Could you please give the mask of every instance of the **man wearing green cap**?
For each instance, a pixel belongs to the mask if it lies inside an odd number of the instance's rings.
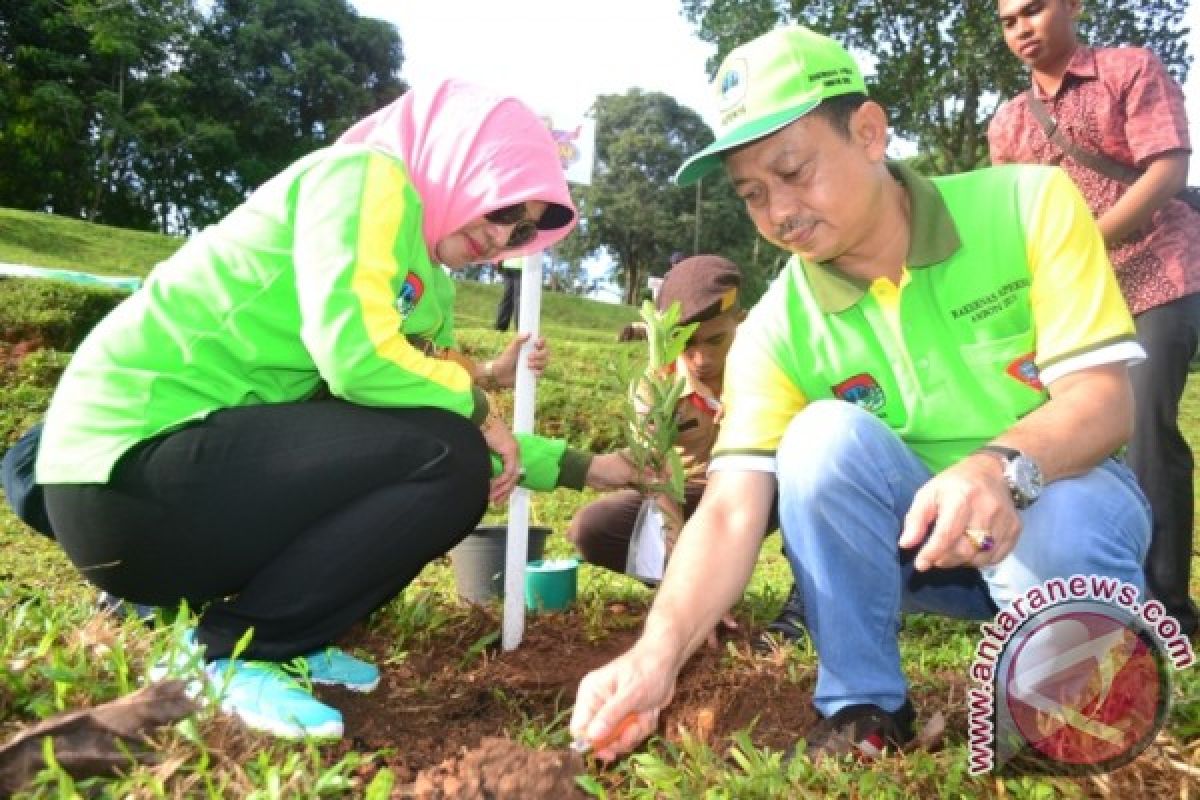
[[[721,111],[717,141],[685,163],[675,178],[686,185],[723,164],[760,233],[795,256],[740,327],[727,362],[722,421],[703,500],[683,530],[641,637],[629,652],[583,679],[570,726],[575,737],[597,741],[632,712],[637,720],[596,755],[613,758],[653,731],[682,665],[745,586],[753,568],[766,516],[777,494],[781,526],[819,662],[814,704],[823,719],[805,735],[810,757],[851,753],[870,758],[913,738],[915,715],[900,664],[896,620],[903,609],[985,619],[1046,579],[1077,574],[1109,576],[1140,590],[1150,523],[1146,503],[1127,467],[1110,457],[1130,435],[1132,407],[1127,365],[1144,357],[1090,212],[1064,172],[1046,167],[1005,167],[930,180],[886,159],[887,113],[869,98],[853,58],[838,43],[802,27],[785,26],[731,51],[713,82]]]

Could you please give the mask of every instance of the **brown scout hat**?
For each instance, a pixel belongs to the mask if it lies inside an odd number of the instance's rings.
[[[707,321],[736,306],[742,278],[739,268],[731,260],[715,255],[699,255],[682,260],[667,272],[658,295],[657,304],[660,311],[666,310],[676,301],[681,304],[681,324]]]

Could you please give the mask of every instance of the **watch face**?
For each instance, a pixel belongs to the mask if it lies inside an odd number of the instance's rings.
[[[1009,463],[1009,475],[1013,492],[1019,508],[1024,508],[1033,503],[1040,495],[1043,483],[1040,469],[1034,461],[1022,455],[1012,459]]]

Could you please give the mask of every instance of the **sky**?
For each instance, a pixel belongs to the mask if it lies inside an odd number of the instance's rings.
[[[539,113],[550,116],[556,128],[569,125],[580,119],[598,94],[622,94],[633,87],[666,93],[701,115],[711,125],[714,117],[704,64],[716,48],[695,38],[691,24],[681,17],[679,0],[611,0],[591,4],[566,0],[508,0],[499,3],[482,0],[350,0],[360,14],[393,22],[398,27],[405,51],[401,75],[411,86],[447,77],[462,77],[518,96]],[[1191,0],[1185,23],[1191,28],[1193,64],[1185,90],[1192,146],[1200,151],[1200,0]],[[1192,155],[1188,184],[1200,186],[1200,155]]]
[[[690,26],[679,14],[679,0],[611,0],[585,3],[574,0],[507,0],[498,3],[481,0],[350,0],[361,14],[395,22],[403,42],[404,58],[401,75],[411,86],[446,77],[461,77],[516,95],[539,113],[550,115],[558,127],[560,118],[581,117],[599,94],[622,94],[632,87],[664,92],[702,115],[708,93],[703,65],[715,48],[692,37]]]

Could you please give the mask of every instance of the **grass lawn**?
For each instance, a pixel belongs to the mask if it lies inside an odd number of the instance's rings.
[[[410,797],[409,781],[435,743],[467,728],[470,715],[486,716],[497,732],[531,748],[562,748],[573,686],[571,675],[548,675],[540,662],[573,653],[579,675],[589,659],[606,658],[628,644],[652,595],[640,584],[585,565],[577,605],[567,616],[529,617],[523,653],[494,654],[497,609],[471,609],[456,600],[451,568],[444,558],[431,564],[412,586],[353,633],[347,644],[376,658],[385,672],[384,692],[357,698],[334,696],[346,708],[348,736],[338,744],[290,744],[247,733],[224,717],[202,714],[155,736],[160,760],[114,777],[74,780],[57,767],[46,768],[20,797]],[[1097,778],[968,776],[963,690],[978,635],[973,625],[924,616],[909,617],[901,634],[902,654],[924,722],[937,709],[949,719],[944,746],[867,766],[814,767],[802,758],[785,764],[780,755],[803,727],[816,662],[811,649],[803,646],[766,657],[752,656],[746,644],[753,631],[772,617],[790,580],[775,534],[764,547],[751,584],[735,612],[743,627],[689,668],[657,737],[631,756],[609,767],[591,764],[581,790],[592,796],[617,798],[920,797],[1188,797],[1200,792],[1200,683],[1195,669],[1174,676],[1174,706],[1164,734],[1134,765]],[[138,687],[141,674],[168,648],[172,633],[93,614],[94,594],[52,542],[29,533],[3,506],[0,517],[0,741],[42,718],[112,700]],[[634,351],[614,342],[620,326],[636,317],[635,310],[550,294],[544,298],[544,331],[553,345],[552,363],[539,387],[539,431],[603,450],[617,441],[617,410],[607,366]],[[55,308],[91,309],[112,301],[111,295],[75,289],[56,294],[27,281],[0,281],[0,442],[9,441],[41,412],[76,332]],[[48,217],[0,210],[0,260],[140,276],[178,241]],[[467,352],[494,353],[507,338],[489,328],[500,287],[461,282],[457,313],[458,336]],[[561,534],[574,511],[593,496],[561,491],[533,497],[533,521]],[[1182,417],[1193,447],[1200,449],[1200,381],[1189,385]],[[571,552],[562,535],[554,535],[547,546],[553,556]],[[32,356],[14,344],[33,341]],[[43,324],[53,333],[30,338]]]

